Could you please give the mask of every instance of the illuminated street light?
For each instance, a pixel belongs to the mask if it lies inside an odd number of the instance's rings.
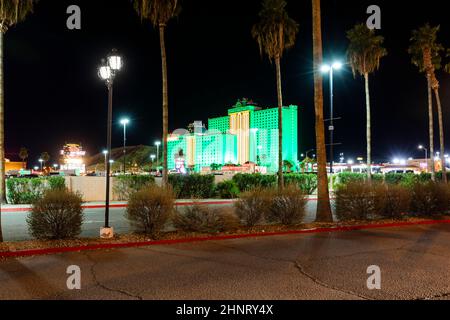
[[[423,146],[424,145],[419,145],[418,148],[419,150],[423,150],[425,151],[425,155],[426,169],[427,174],[428,172],[428,161],[429,163],[428,154],[428,149]]]
[[[106,158],[106,186],[105,217],[105,222],[103,230],[100,232],[102,237],[113,238],[113,229],[109,225],[110,188],[110,179],[111,163],[110,159],[111,151],[111,136],[112,118],[113,96],[113,88],[114,80],[117,74],[123,68],[123,60],[114,48],[111,53],[107,58],[102,60],[102,65],[99,67],[98,72],[99,78],[105,81],[108,91],[108,107],[107,130],[107,153],[105,154]]]
[[[42,159],[37,160],[40,162],[40,169],[42,172],[43,168],[43,161],[45,160]]]
[[[352,165],[354,164],[354,160],[350,159],[347,161],[347,164]]]
[[[126,119],[122,119],[120,122],[123,126],[123,173],[126,174],[126,128],[130,121],[129,119],[125,118]]]
[[[329,73],[330,91],[330,124],[328,128],[330,136],[330,145],[329,143],[330,149],[329,153],[330,161],[330,174],[333,175],[334,152],[333,148],[334,146],[334,117],[333,94],[334,96],[333,89],[333,81],[334,71],[340,70],[343,66],[341,62],[337,61],[330,65],[326,64],[322,65],[321,69],[322,73]]]
[[[157,158],[155,159],[157,159],[157,163],[156,164],[158,168],[159,166],[159,148],[161,144],[161,142],[160,141],[156,141],[154,144],[156,145],[157,149],[157,156],[156,154]]]

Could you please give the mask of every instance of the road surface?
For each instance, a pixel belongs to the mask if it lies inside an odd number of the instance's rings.
[[[25,211],[19,212],[2,212],[2,226],[4,241],[20,241],[33,239],[29,233],[26,221],[29,212]],[[85,215],[85,219],[82,228],[81,237],[98,237],[100,229],[104,224],[104,208],[98,208],[96,209],[87,209],[84,211]],[[110,225],[114,226],[115,233],[122,234],[130,233],[133,231],[130,226],[125,216],[125,208],[110,208]],[[312,200],[308,202],[307,209],[307,215],[305,218],[305,222],[310,222],[315,219],[316,201]],[[228,204],[226,205],[214,205],[210,207],[230,206],[233,204]],[[181,206],[177,208],[182,211],[184,207]]]
[[[0,299],[215,299],[219,300],[242,299],[450,299],[450,224],[427,226],[416,226],[358,231],[308,234],[194,243],[113,250],[101,250],[4,260],[0,262]],[[72,265],[79,266],[81,271],[81,290],[68,290],[66,284],[67,278],[66,269]],[[372,265],[380,266],[381,274],[381,290],[368,290],[367,285],[367,268]]]

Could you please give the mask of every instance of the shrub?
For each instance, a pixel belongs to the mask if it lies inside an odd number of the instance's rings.
[[[239,226],[240,222],[238,218],[234,213],[224,209],[212,209],[205,205],[196,204],[187,208],[184,213],[177,213],[173,219],[174,227],[180,230],[188,232],[213,233],[231,231],[236,230]]]
[[[45,192],[49,190],[56,190],[65,188],[65,181],[64,177],[48,177],[46,178],[11,178],[7,179],[7,199],[9,203],[14,204],[31,204],[40,199],[44,196]]]
[[[217,196],[222,199],[232,199],[236,198],[239,194],[239,190],[236,184],[233,180],[225,180],[227,181],[220,182],[217,184],[215,188]]]
[[[276,175],[264,175],[259,173],[253,174],[245,174],[239,173],[234,175],[232,179],[236,184],[241,192],[249,191],[256,188],[271,188],[275,186],[277,182],[277,178]]]
[[[267,212],[269,204],[270,192],[266,189],[260,188],[256,188],[251,191],[248,191],[241,194],[238,201],[235,204],[236,212],[238,216],[244,223],[247,227],[252,227],[261,222],[262,222]]]
[[[208,175],[193,174],[189,175],[169,175],[169,181],[174,191],[176,198],[208,198],[212,196],[214,192],[214,182],[215,178],[214,175]]]
[[[80,195],[70,192],[65,189],[53,190],[47,191],[42,198],[37,200],[33,205],[31,213],[27,218],[27,222],[30,233],[37,239],[64,239],[76,237],[81,233],[81,227],[83,219],[82,199]]]
[[[361,183],[364,182],[367,176],[366,174],[347,172],[341,172],[343,173],[336,174],[334,179],[333,184],[334,189],[338,189],[350,183],[359,182]]]
[[[114,182],[113,190],[118,200],[129,200],[131,195],[136,192],[143,188],[148,187],[154,184],[155,180],[153,176],[147,175],[149,176],[137,175],[123,175],[115,177]]]
[[[398,219],[403,217],[408,214],[410,209],[411,203],[411,191],[406,187],[402,185],[378,185],[374,187],[375,206],[376,214],[382,217],[389,218]]]
[[[312,194],[317,188],[317,175],[313,174],[302,174],[294,173],[292,174],[285,174],[284,177],[284,181],[286,185],[293,184],[297,185],[302,191],[304,193],[308,194]]]
[[[412,191],[412,211],[417,214],[428,215],[437,215],[446,213],[449,209],[449,187],[444,184],[432,182],[427,182],[425,183],[417,183],[413,186]]]
[[[271,202],[269,207],[268,220],[275,222],[280,222],[286,225],[293,225],[301,222],[305,215],[305,209],[307,202],[304,192],[298,187],[294,185],[289,185],[281,190],[275,191],[272,193]]]
[[[375,199],[372,187],[370,184],[359,181],[354,181],[341,186],[335,190],[335,197],[336,195],[335,205],[337,218],[342,221],[351,220],[360,220],[369,218],[375,213],[376,205]]]
[[[172,215],[174,208],[175,201],[173,193],[171,189],[159,187],[155,185],[150,185],[131,195],[126,212],[126,215],[131,224],[137,232],[142,232],[156,238],[160,235],[169,219]]]

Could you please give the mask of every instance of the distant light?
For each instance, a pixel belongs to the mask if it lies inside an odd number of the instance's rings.
[[[34,169],[36,171],[40,168],[37,166],[35,166]]]
[[[351,165],[354,164],[354,161],[351,159],[350,158],[347,162],[347,164]]]
[[[121,120],[120,119],[120,123],[123,125],[125,125],[129,124],[130,120],[126,118]]]
[[[330,72],[331,68],[332,67],[326,64],[324,64],[323,66],[322,64],[321,71],[321,72],[325,73]]]
[[[400,164],[400,160],[398,158],[394,158],[393,160],[393,164]]]
[[[408,161],[412,161],[413,159],[411,156],[409,159],[408,157]]]
[[[337,70],[341,69],[343,65],[342,64],[341,62],[334,62],[332,66],[333,69]]]
[[[402,165],[406,165],[406,160],[404,159],[400,159],[399,164]]]
[[[153,154],[149,157],[151,157],[152,161],[156,158],[156,155]]]
[[[40,162],[41,162],[45,161],[42,159],[37,160]]]
[[[105,156],[106,154],[107,156],[108,152],[107,150],[103,150],[102,152]]]
[[[114,49],[113,52],[108,58],[108,64],[111,70],[116,71],[120,71],[123,66],[123,61],[121,57],[121,55],[120,57]]]
[[[56,168],[58,167],[58,164],[53,164],[53,167]]]
[[[419,149],[424,149],[423,145],[419,145],[418,148]]]
[[[114,160],[110,159],[112,160],[109,161],[111,164],[114,163]]]
[[[161,144],[161,142],[160,141],[156,141],[154,144],[157,146],[160,146]]]

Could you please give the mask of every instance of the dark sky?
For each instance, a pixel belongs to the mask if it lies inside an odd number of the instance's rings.
[[[129,144],[151,144],[161,136],[161,73],[158,35],[149,23],[142,24],[128,0],[87,0],[83,1],[41,0],[32,16],[24,22],[8,31],[5,40],[6,136],[7,157],[16,158],[20,146],[30,149],[30,166],[37,162],[40,152],[47,151],[55,157],[64,142],[81,142],[91,155],[99,152],[105,147],[107,90],[97,76],[97,67],[101,58],[115,47],[124,55],[126,66],[118,78],[115,85],[113,145],[121,146],[122,132],[118,121],[121,116],[130,116]],[[249,97],[263,106],[276,106],[276,98],[274,68],[266,59],[262,59],[250,32],[260,8],[260,0],[184,0],[182,15],[169,25],[167,37],[170,101],[170,130],[183,127],[194,120],[206,121],[210,117],[225,115],[228,109],[238,98]],[[382,9],[382,33],[385,37],[389,56],[383,59],[380,71],[371,78],[373,142],[373,157],[377,160],[423,155],[416,148],[418,143],[427,144],[428,130],[426,79],[411,65],[407,50],[411,30],[427,22],[441,25],[440,41],[450,39],[450,28],[445,1],[429,0],[426,5],[415,5],[408,1],[352,1],[322,0],[322,11],[325,60],[335,57],[344,59],[347,43],[345,32],[356,23],[367,21],[366,8],[377,3]],[[288,0],[288,12],[301,25],[296,46],[284,56],[282,68],[284,103],[299,105],[299,154],[314,147],[314,116],[312,76],[311,1]],[[335,115],[343,119],[336,124],[336,142],[342,143],[335,152],[344,152],[347,157],[365,156],[365,105],[363,79],[354,79],[348,66],[335,79]],[[66,8],[73,4],[80,5],[82,12],[82,31],[69,31],[66,27]],[[450,75],[439,73],[446,128],[450,119]],[[324,78],[325,109],[328,114],[328,78]]]

